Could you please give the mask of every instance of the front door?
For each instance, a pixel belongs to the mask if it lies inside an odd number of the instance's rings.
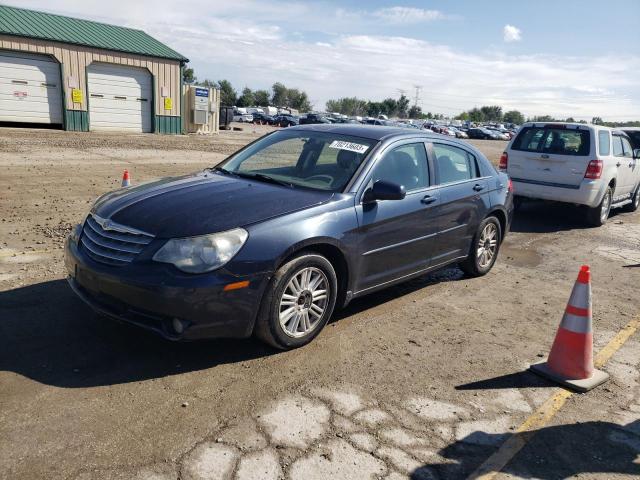
[[[489,185],[487,179],[481,177],[477,162],[473,154],[465,149],[449,144],[433,142],[432,147],[433,157],[436,168],[437,180],[440,190],[440,205],[438,213],[439,230],[437,248],[437,254],[432,261],[433,266],[443,264],[459,258],[466,257],[469,253],[472,240],[479,224],[483,219],[490,206],[488,190]]]
[[[368,189],[378,180],[393,182],[404,186],[407,194],[403,200],[386,200],[365,204],[361,203],[356,207],[359,223],[360,252],[359,261],[359,280],[356,286],[356,293],[368,290],[427,268],[436,242],[437,228],[435,217],[439,202],[439,189],[433,186],[424,143],[416,142],[392,146],[375,165],[367,181]]]

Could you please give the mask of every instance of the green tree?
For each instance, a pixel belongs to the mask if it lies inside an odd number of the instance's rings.
[[[269,104],[269,92],[266,90],[255,90],[253,93],[254,98],[254,102],[256,106],[268,106]]]
[[[195,77],[193,68],[184,68],[183,73],[183,81],[188,84],[192,84],[196,82],[197,78]]]
[[[368,102],[354,97],[347,97],[339,99],[327,101],[326,108],[328,112],[336,112],[347,115],[354,116],[361,116],[367,113]]]
[[[272,94],[271,101],[274,106],[281,107],[289,107],[288,100],[288,91],[285,85],[279,82],[275,82],[272,87]]]
[[[220,101],[221,105],[228,106],[235,106],[237,101],[237,93],[236,91],[228,80],[219,80],[217,83],[217,87],[220,91]]]
[[[604,125],[604,122],[602,118],[600,117],[593,117],[591,123],[595,125]]]
[[[531,119],[531,121],[536,122],[552,122],[556,120],[551,116],[547,115],[542,115],[544,116],[536,116]]]
[[[396,103],[396,112],[399,118],[407,118],[410,101],[409,100],[404,94],[402,94]]]
[[[414,119],[418,119],[423,117],[423,114],[420,106],[414,105],[409,109],[408,114],[409,118]]]
[[[254,106],[255,100],[254,94],[250,88],[246,87],[242,90],[242,94],[237,100],[237,107],[247,107]]]
[[[483,112],[479,109],[475,107],[469,111],[468,114],[468,119],[473,122],[481,122],[485,121],[485,117]]]
[[[502,111],[502,107],[498,106],[481,106],[480,110],[483,116],[483,121],[495,121],[497,122],[502,121],[503,115]]]
[[[512,110],[504,113],[503,120],[505,122],[519,125],[525,122],[524,116],[522,113],[516,110]]]

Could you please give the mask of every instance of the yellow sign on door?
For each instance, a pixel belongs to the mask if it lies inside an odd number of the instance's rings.
[[[172,98],[168,97],[164,98],[164,109],[167,110],[171,110],[172,108]]]
[[[82,93],[83,92],[79,89],[75,88],[73,89],[72,90],[72,102],[75,103],[82,103],[83,96]]]

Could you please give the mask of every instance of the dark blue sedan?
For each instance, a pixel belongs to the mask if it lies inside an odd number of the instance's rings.
[[[467,143],[424,132],[391,127],[352,125],[307,125],[274,132],[250,144],[215,167],[192,175],[162,180],[109,193],[98,199],[83,224],[76,227],[66,244],[66,264],[72,289],[96,310],[108,316],[153,330],[170,339],[256,336],[276,347],[287,349],[307,344],[323,329],[337,305],[342,307],[355,298],[451,264],[458,264],[468,276],[485,275],[495,263],[501,242],[508,231],[513,210],[511,184],[507,175],[497,172],[484,155]]]

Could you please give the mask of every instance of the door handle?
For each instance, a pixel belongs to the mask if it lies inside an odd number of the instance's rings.
[[[484,186],[480,185],[481,184],[476,184],[475,186],[474,184],[473,190],[477,192],[478,192],[484,189]]]
[[[425,195],[421,200],[421,203],[425,204],[429,204],[433,203],[437,201],[437,198],[433,196],[429,195]]]

